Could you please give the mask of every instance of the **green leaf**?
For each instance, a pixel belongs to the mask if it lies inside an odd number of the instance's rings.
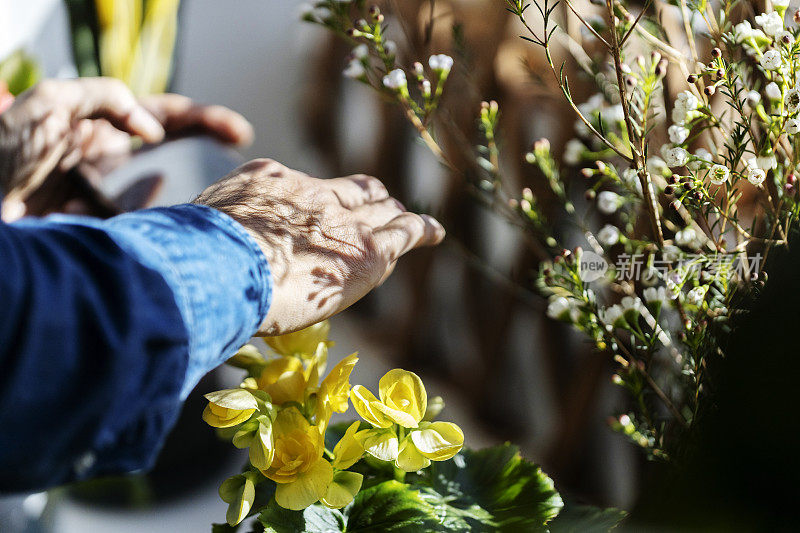
[[[41,77],[39,66],[33,58],[21,50],[17,50],[0,62],[0,79],[6,82],[10,93],[15,96],[23,92],[34,85]]]
[[[627,512],[614,508],[601,508],[583,505],[572,505],[568,503],[550,525],[550,533],[605,533],[614,528],[627,516]]]
[[[428,503],[423,499],[418,491],[407,485],[391,479],[358,493],[353,503],[345,509],[347,532],[382,532],[386,531],[399,532],[442,531],[441,523],[433,506]]]
[[[265,527],[265,533],[294,533],[298,532],[319,533],[343,532],[345,521],[343,514],[338,510],[331,509],[319,504],[313,505],[302,511],[293,511],[282,508],[272,499],[257,518]]]
[[[439,507],[446,505],[450,515],[457,514],[469,523],[473,531],[545,531],[547,523],[559,513],[563,503],[551,480],[538,466],[523,459],[515,446],[506,444],[478,451],[465,450],[449,461],[435,462],[419,476],[421,484],[429,484],[432,489],[441,496]],[[427,496],[434,502],[435,497],[432,491]]]

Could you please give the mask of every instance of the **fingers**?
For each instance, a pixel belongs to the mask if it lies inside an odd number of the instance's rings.
[[[141,104],[157,118],[167,132],[174,133],[198,129],[202,132],[213,136],[223,142],[243,146],[251,144],[254,136],[252,125],[241,115],[223,106],[213,105],[209,106],[197,104],[187,97],[174,94],[162,94],[145,97],[141,100]]]
[[[404,206],[397,200],[393,198],[388,198],[378,202],[365,204],[352,210],[360,220],[373,228],[377,228],[386,225],[399,215],[405,212]]]
[[[354,209],[365,204],[379,202],[389,198],[389,194],[385,186],[376,178],[365,175],[354,175],[350,176],[326,180],[324,181],[334,192],[338,197],[343,207],[350,209]]]
[[[435,245],[441,242],[445,235],[445,230],[437,220],[428,215],[418,215],[414,213],[404,212],[393,219],[388,223],[374,231],[373,235],[378,245],[386,254],[390,263],[394,262],[402,255],[415,248]]]
[[[88,118],[105,118],[117,128],[132,135],[140,136],[145,142],[152,143],[162,141],[164,134],[164,129],[151,113],[138,103],[134,95],[123,82],[110,78],[84,78],[77,80],[46,80],[37,85],[26,99],[28,103],[38,106],[42,109],[57,109],[70,115],[73,120]]]

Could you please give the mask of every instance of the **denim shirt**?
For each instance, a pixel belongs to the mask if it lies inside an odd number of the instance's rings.
[[[34,490],[94,476],[140,470],[151,466],[188,393],[206,373],[227,359],[256,332],[267,312],[272,294],[269,267],[258,245],[240,225],[219,211],[194,204],[132,212],[107,220],[58,215],[0,225],[0,493]]]

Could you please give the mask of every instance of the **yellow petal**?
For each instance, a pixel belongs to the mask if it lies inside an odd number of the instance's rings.
[[[322,499],[322,503],[330,508],[339,509],[349,504],[360,490],[363,480],[363,475],[355,472],[340,471],[335,473],[332,483],[329,485],[325,495]]]
[[[273,403],[279,405],[291,401],[302,403],[305,395],[306,382],[302,361],[295,357],[282,357],[269,362],[262,372],[258,379],[259,388],[269,394]]]
[[[255,346],[248,344],[241,347],[238,352],[227,361],[227,364],[240,368],[247,369],[267,363],[263,356]]]
[[[275,451],[274,442],[272,432],[272,425],[267,417],[263,417],[267,420],[259,421],[259,426],[254,438],[250,445],[249,452],[249,458],[252,465],[259,470],[265,470],[269,468],[272,462]]]
[[[221,408],[223,412],[219,411],[215,412],[213,404],[208,404],[204,410],[202,416],[203,420],[211,426],[219,428],[225,428],[237,425],[249,419],[255,411],[255,409],[249,409],[241,411]]]
[[[380,402],[376,402],[373,404],[374,410],[379,411],[384,414],[387,418],[400,425],[407,428],[414,428],[418,427],[418,422],[412,415],[397,409],[393,409]]]
[[[431,460],[442,461],[452,458],[463,447],[464,439],[463,432],[457,425],[447,422],[434,422],[424,428],[411,432],[410,437],[420,453]]]
[[[250,510],[254,501],[255,495],[255,487],[253,482],[249,476],[239,474],[232,477],[223,482],[219,490],[220,497],[229,505],[226,515],[226,518],[229,525],[233,526],[239,523],[246,517]]]
[[[277,484],[275,495],[275,500],[281,507],[292,510],[302,510],[315,503],[325,496],[329,485],[333,479],[333,468],[327,460],[320,459],[306,471],[300,474],[295,481],[289,483]]]
[[[374,429],[372,430],[365,430],[357,433],[356,436],[361,441],[366,452],[367,452],[377,459],[385,461],[394,461],[398,455],[398,441],[397,437],[393,431],[384,429]]]
[[[296,407],[292,407],[281,409],[278,413],[275,420],[273,429],[275,439],[280,438],[288,434],[297,429],[305,432],[309,429],[310,424],[300,411]]]
[[[356,354],[352,354],[341,361],[335,366],[323,381],[320,387],[320,397],[329,403],[333,411],[338,412],[345,412],[348,407],[348,396],[350,388],[349,379],[352,372],[358,360]]]
[[[383,428],[389,428],[393,422],[389,419],[379,410],[375,406],[380,404],[376,397],[365,387],[357,385],[350,390],[350,398],[357,413],[366,421],[376,427]]]
[[[319,343],[324,342],[328,342],[328,336],[330,329],[330,322],[326,320],[299,331],[275,337],[268,337],[264,339],[267,344],[279,354],[284,355],[310,356],[316,352]]]
[[[210,403],[227,409],[244,410],[257,408],[256,399],[248,390],[238,389],[227,389],[209,393],[204,396]]]
[[[405,427],[416,427],[423,417],[427,408],[427,395],[421,379],[414,373],[400,369],[394,369],[385,374],[379,381],[379,394],[381,402],[389,408],[406,413],[414,420],[415,424]]]
[[[413,443],[410,438],[406,438],[401,445],[395,464],[399,468],[407,472],[414,472],[427,467],[430,465],[430,460],[419,452]]]
[[[332,463],[333,467],[339,470],[345,470],[360,460],[364,453],[364,448],[361,442],[355,436],[360,424],[359,422],[355,422],[348,427],[348,429],[333,449],[334,459]]]

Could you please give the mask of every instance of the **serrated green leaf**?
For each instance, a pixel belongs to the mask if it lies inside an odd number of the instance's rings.
[[[420,478],[421,483],[429,482],[432,489],[442,495],[442,502],[453,508],[464,512],[461,516],[470,523],[473,531],[545,531],[547,523],[557,515],[563,503],[551,480],[538,466],[523,459],[515,446],[506,444],[478,451],[465,450],[451,460],[433,464]]]
[[[408,532],[431,531],[446,531],[437,517],[435,509],[421,497],[419,491],[397,481],[389,480],[358,493],[353,503],[345,509],[347,532]]]
[[[324,533],[343,532],[345,524],[344,516],[341,511],[328,508],[319,504],[313,505],[302,511],[293,511],[282,508],[272,499],[257,518],[265,526],[265,533],[295,533],[299,532],[314,533]]]
[[[600,508],[592,506],[567,504],[549,526],[551,533],[604,533],[613,529],[627,516],[627,512],[614,508]]]

